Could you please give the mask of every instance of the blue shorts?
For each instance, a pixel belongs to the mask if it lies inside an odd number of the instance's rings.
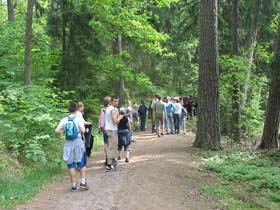
[[[68,168],[71,169],[72,169],[76,167],[76,163],[77,165],[80,169],[81,168],[85,167],[87,165],[87,161],[86,152],[84,152],[82,159],[80,162],[74,163],[76,162],[74,162],[70,164],[68,164]]]
[[[108,136],[106,132],[104,130],[103,135],[103,139],[104,143],[108,143]]]

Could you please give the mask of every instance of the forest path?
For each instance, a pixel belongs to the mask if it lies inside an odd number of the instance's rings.
[[[202,185],[210,182],[209,177],[198,172],[196,163],[197,157],[192,146],[192,142],[194,138],[193,134],[183,135],[165,135],[159,138],[154,134],[146,132],[135,132],[134,138],[135,142],[132,141],[130,163],[125,163],[123,158],[119,161],[116,171],[106,172],[104,166],[104,155],[102,150],[95,153],[89,161],[87,176],[87,180],[91,189],[87,191],[70,192],[70,183],[68,177],[46,187],[33,199],[25,204],[15,207],[19,210],[25,209],[60,210],[198,210],[215,209],[215,201],[202,195],[198,191],[198,187]]]

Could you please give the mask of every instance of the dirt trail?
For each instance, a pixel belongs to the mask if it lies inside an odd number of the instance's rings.
[[[208,177],[198,174],[195,161],[196,157],[193,154],[193,150],[191,146],[193,139],[193,135],[168,135],[158,138],[153,134],[145,132],[137,132],[134,137],[135,141],[131,146],[131,157],[129,163],[125,163],[123,158],[119,163],[117,167],[117,171],[106,172],[103,165],[104,159],[103,151],[96,152],[89,162],[88,173],[88,181],[90,188],[88,191],[84,191],[70,192],[70,183],[68,177],[49,186],[42,190],[36,197],[26,204],[15,207],[19,210],[25,209],[60,210],[197,210],[216,209],[213,200],[201,195],[198,191],[197,187],[208,182]]]

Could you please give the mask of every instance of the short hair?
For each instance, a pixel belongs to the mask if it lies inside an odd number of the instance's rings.
[[[106,106],[110,103],[111,99],[111,97],[107,96],[103,99],[103,103],[105,107]]]
[[[79,108],[84,106],[84,103],[82,102],[78,102],[77,105]]]
[[[70,103],[68,108],[70,113],[76,112],[77,110],[77,103],[73,102]]]
[[[111,96],[111,101],[115,100],[113,99],[118,99],[120,98],[116,95],[112,95],[114,96]]]

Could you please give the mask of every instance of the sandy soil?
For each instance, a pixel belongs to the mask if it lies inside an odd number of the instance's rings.
[[[117,171],[106,172],[103,164],[104,160],[104,156],[103,151],[96,152],[89,161],[87,178],[90,188],[88,191],[84,191],[70,192],[70,182],[68,177],[44,188],[35,198],[25,204],[16,207],[16,209],[21,210],[39,209],[44,210],[116,210],[198,210],[217,209],[214,199],[201,195],[198,191],[198,187],[209,182],[210,178],[206,175],[198,172],[196,160],[199,160],[191,146],[194,139],[193,134],[183,135],[168,135],[158,138],[154,134],[146,132],[137,132],[134,137],[135,141],[131,146],[131,156],[129,164],[124,162],[124,157],[118,162]]]

